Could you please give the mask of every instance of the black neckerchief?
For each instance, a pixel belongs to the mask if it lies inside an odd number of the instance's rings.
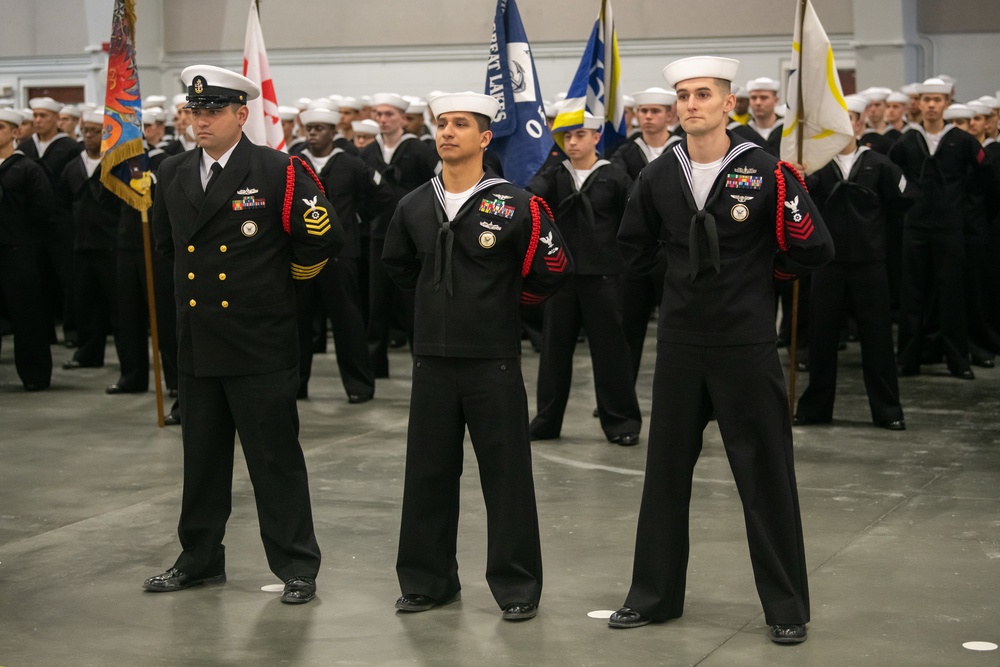
[[[701,266],[699,237],[703,227],[706,236],[711,264],[717,276],[721,271],[721,261],[717,225],[714,217],[708,210],[724,189],[725,179],[718,177],[724,174],[726,167],[741,154],[760,147],[753,143],[746,141],[736,142],[737,137],[728,131],[730,147],[722,162],[715,182],[703,208],[698,210],[693,194],[693,182],[691,160],[687,150],[687,139],[674,146],[673,151],[681,167],[682,190],[689,206],[696,211],[690,222],[689,235],[689,276],[692,284],[698,276]]]
[[[446,208],[445,190],[442,177],[438,175],[431,179],[432,187],[436,196],[434,208],[439,227],[435,244],[433,284],[435,291],[439,290],[442,279],[445,283],[446,291],[449,296],[453,295],[452,256],[454,241],[454,232],[452,228],[454,222],[460,218],[462,212],[479,192],[499,184],[507,184],[506,180],[494,177],[490,174],[485,173],[456,215],[454,220],[448,221],[445,216]]]

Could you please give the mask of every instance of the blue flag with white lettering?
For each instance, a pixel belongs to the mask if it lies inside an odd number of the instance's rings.
[[[515,0],[498,0],[488,63],[485,93],[497,99],[501,107],[491,128],[494,135],[489,148],[501,159],[505,178],[519,187],[525,187],[547,158],[553,141],[547,125],[541,93],[531,52]]]

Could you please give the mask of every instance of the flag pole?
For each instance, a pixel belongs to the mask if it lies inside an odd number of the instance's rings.
[[[800,41],[799,45],[797,69],[798,75],[796,110],[796,117],[795,121],[798,125],[798,130],[796,134],[796,146],[797,164],[802,164],[804,137],[803,114],[804,105],[803,100],[803,78],[804,74],[802,65],[804,49],[804,22],[808,0],[799,0],[799,8],[798,13],[799,19],[798,32]],[[793,282],[792,289],[791,335],[789,346],[789,372],[788,405],[790,419],[794,420],[796,392],[797,366],[798,316],[800,281],[797,277]]]
[[[152,267],[151,243],[148,216],[148,208],[141,208],[141,217],[146,278],[148,314],[150,323],[154,377],[157,408],[158,427],[165,428],[164,405],[161,382],[161,370],[155,295]]]

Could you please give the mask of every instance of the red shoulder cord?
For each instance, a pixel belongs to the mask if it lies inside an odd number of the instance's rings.
[[[794,175],[803,188],[807,190],[806,184],[801,176],[798,172],[790,163],[778,160],[774,173],[776,178],[777,200],[776,227],[776,237],[779,248],[784,252],[788,252],[789,248],[785,235],[784,214],[785,216],[784,204],[786,200],[786,184],[782,166],[788,168]]]
[[[550,209],[545,200],[537,196],[532,196],[530,200],[529,205],[532,221],[532,230],[528,248],[523,262],[521,272],[522,278],[527,276],[531,268],[537,247],[540,234],[540,211],[539,204],[543,207],[550,220],[554,220],[554,217]]]
[[[325,191],[321,182],[310,166],[299,156],[293,155],[289,157],[289,161],[286,171],[286,181],[285,196],[283,204],[282,221],[283,228],[286,233],[290,234],[290,216],[293,203],[295,182],[294,163],[295,159],[299,161],[307,173],[317,185],[321,193],[325,196]]]

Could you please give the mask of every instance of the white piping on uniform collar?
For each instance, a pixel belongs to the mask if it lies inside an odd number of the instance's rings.
[[[474,197],[483,190],[488,189],[500,184],[510,183],[503,178],[486,178],[485,173],[483,177],[470,194],[466,202]],[[433,177],[430,181],[436,196],[443,210],[447,210],[445,194],[445,190],[442,177],[440,175]]]
[[[573,178],[573,183],[574,187],[577,191],[581,191],[582,187],[577,186],[578,179],[576,170],[574,169],[570,160],[566,159],[561,163],[569,172]],[[598,159],[590,170],[591,173],[583,184],[590,180],[594,173],[604,166],[612,164],[607,159]]]
[[[693,194],[692,162],[682,142],[674,146],[673,151],[679,162],[690,190]],[[729,152],[725,155],[719,169],[720,175],[731,162],[740,155],[748,151],[757,148],[761,148],[758,145],[748,141],[746,141],[730,146]]]

